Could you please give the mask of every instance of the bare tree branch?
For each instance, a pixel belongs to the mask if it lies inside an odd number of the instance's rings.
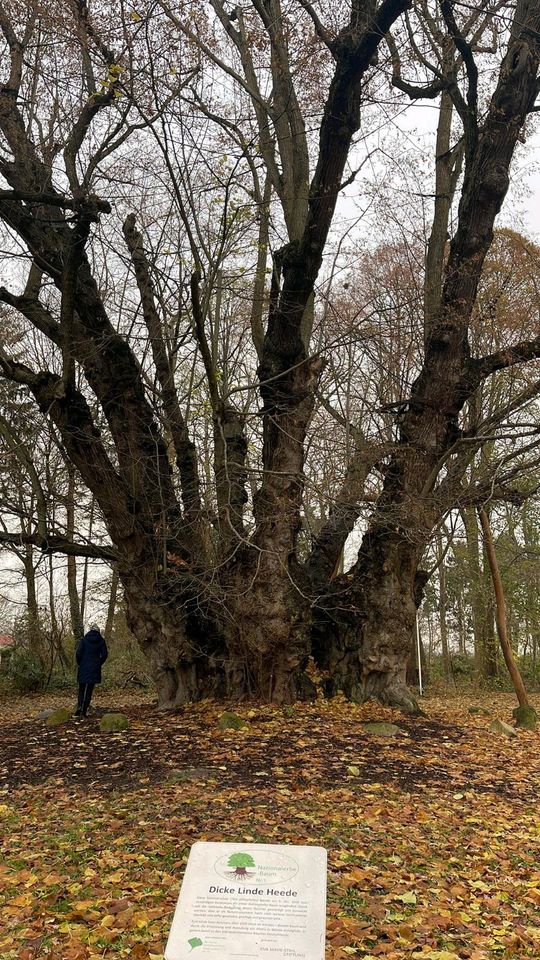
[[[307,13],[312,21],[317,35],[333,54],[335,56],[335,44],[336,38],[323,24],[319,18],[312,4],[307,0],[297,0],[297,1]]]
[[[51,553],[60,553],[71,556],[86,557],[90,559],[104,560],[108,562],[115,562],[118,558],[118,553],[113,547],[101,546],[71,542],[60,536],[49,534],[27,534],[20,532],[12,532],[0,531],[0,545],[5,544],[21,545],[28,544],[38,547],[44,554]]]
[[[524,340],[512,346],[500,350],[490,355],[471,361],[473,375],[479,382],[500,370],[509,368],[515,365],[540,358],[540,336],[530,340]]]

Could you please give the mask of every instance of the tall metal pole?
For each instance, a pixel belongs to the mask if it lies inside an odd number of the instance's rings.
[[[423,685],[422,672],[421,651],[421,647],[419,625],[419,620],[417,612],[416,623],[416,630],[417,652],[418,677],[419,681],[419,691],[421,696],[423,696]]]

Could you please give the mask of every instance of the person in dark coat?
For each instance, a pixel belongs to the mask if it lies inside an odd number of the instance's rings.
[[[101,666],[107,660],[108,652],[106,643],[99,630],[98,626],[94,624],[77,645],[76,658],[78,666],[78,702],[75,717],[86,717],[91,700],[95,684],[101,682]]]

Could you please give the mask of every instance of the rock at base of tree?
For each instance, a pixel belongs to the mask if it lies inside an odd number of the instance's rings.
[[[521,705],[513,710],[513,715],[517,727],[523,729],[534,729],[538,720],[538,716],[534,708],[529,705]]]
[[[240,729],[248,725],[246,723],[243,719],[233,712],[225,711],[220,717],[218,722],[219,728],[223,730],[228,729]]]
[[[367,722],[362,724],[364,730],[368,735],[383,737],[394,737],[403,732],[397,725],[386,722]]]
[[[45,719],[46,725],[53,727],[58,726],[68,721],[71,715],[69,710],[65,708],[57,708],[59,709],[52,710]]]
[[[100,730],[107,732],[121,732],[129,728],[129,723],[128,719],[123,713],[108,713],[103,716],[100,722]]]
[[[36,719],[41,720],[46,720],[56,711],[52,708],[48,708],[41,711],[36,717]]]
[[[496,718],[491,724],[489,728],[491,732],[500,734],[505,736],[509,738],[512,737],[516,737],[517,735],[515,728],[504,722]]]
[[[490,716],[491,712],[487,708],[480,706],[471,706],[468,710],[469,714],[474,715]]]

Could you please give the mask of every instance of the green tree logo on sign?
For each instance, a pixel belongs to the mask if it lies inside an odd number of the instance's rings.
[[[240,853],[235,853],[230,856],[228,862],[228,866],[235,868],[233,874],[237,878],[242,879],[249,876],[247,869],[249,867],[255,867],[255,863],[253,858],[250,854],[238,852]]]
[[[188,940],[188,944],[189,944],[192,951],[195,948],[203,945],[203,941],[199,938],[195,937]]]

